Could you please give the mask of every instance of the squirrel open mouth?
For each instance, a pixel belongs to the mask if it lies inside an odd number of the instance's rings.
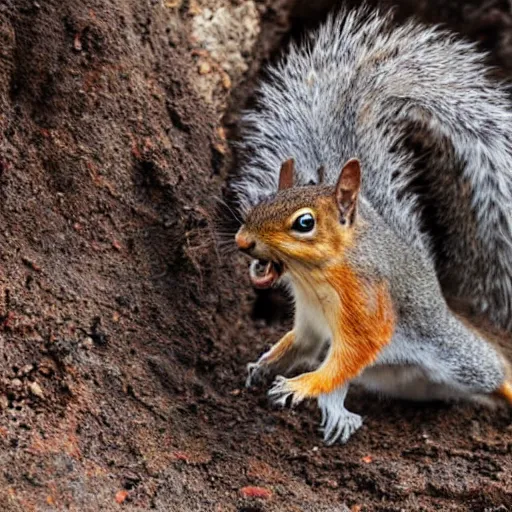
[[[254,259],[251,263],[250,268],[250,275],[251,281],[254,287],[260,289],[264,289],[272,287],[283,273],[284,267],[282,263],[274,261],[258,259]]]

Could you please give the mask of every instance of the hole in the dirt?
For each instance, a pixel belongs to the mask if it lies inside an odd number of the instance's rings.
[[[95,344],[99,346],[106,346],[108,343],[108,336],[103,330],[101,326],[101,318],[96,316],[93,320],[91,327],[91,331],[89,334]]]
[[[135,489],[140,481],[140,477],[136,475],[131,475],[127,477],[123,485],[124,489],[129,491]]]
[[[281,289],[277,288],[276,289],[262,290],[257,290],[256,297],[253,307],[252,314],[253,320],[263,320],[269,324],[274,324],[283,322],[293,316],[293,307],[290,298]]]

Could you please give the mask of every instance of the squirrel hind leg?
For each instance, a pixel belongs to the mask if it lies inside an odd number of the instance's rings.
[[[501,387],[497,390],[495,394],[500,398],[504,399],[511,407],[512,405],[512,382],[508,381],[505,381]]]
[[[324,435],[324,441],[327,445],[331,445],[338,441],[344,445],[354,433],[361,427],[363,422],[361,416],[351,412],[346,409],[344,403],[349,386],[347,384],[327,394],[323,394],[318,397],[318,404],[322,414],[321,429]]]

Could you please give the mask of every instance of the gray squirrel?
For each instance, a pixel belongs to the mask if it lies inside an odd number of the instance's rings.
[[[509,363],[496,347],[456,316],[447,306],[441,282],[456,296],[469,298],[477,311],[484,313],[498,326],[512,328],[512,116],[504,89],[487,78],[482,55],[469,43],[457,40],[450,33],[411,22],[391,30],[389,17],[364,7],[333,16],[301,46],[292,45],[284,59],[269,71],[269,78],[260,86],[257,107],[244,114],[243,167],[232,185],[244,220],[236,236],[237,247],[251,256],[250,276],[254,287],[267,288],[281,282],[290,289],[295,301],[295,327],[257,361],[248,365],[248,386],[266,373],[286,374],[306,363],[312,370],[292,378],[278,376],[268,394],[279,404],[316,397],[323,416],[325,442],[345,441],[362,425],[361,417],[346,410],[344,400],[351,382],[382,394],[416,400],[443,399],[505,400],[512,405],[511,373]],[[423,187],[418,190],[415,156],[405,142],[413,131],[428,134],[432,158],[422,171]],[[435,223],[442,236],[437,239],[428,229],[429,220]],[[425,218],[426,203],[433,219]]]

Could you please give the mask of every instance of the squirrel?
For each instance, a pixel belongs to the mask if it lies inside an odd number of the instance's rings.
[[[486,314],[496,325],[510,329],[512,322],[512,118],[504,89],[486,78],[483,57],[470,43],[457,40],[447,32],[411,22],[391,30],[389,17],[363,7],[333,16],[301,46],[292,45],[285,59],[269,70],[269,78],[259,89],[257,107],[246,113],[241,146],[245,159],[240,173],[232,185],[244,221],[235,237],[238,248],[251,256],[250,277],[255,288],[269,288],[281,282],[291,290],[295,304],[294,328],[254,363],[248,364],[248,387],[266,373],[287,374],[305,363],[313,369],[292,378],[277,376],[268,395],[281,406],[316,397],[322,416],[325,443],[344,442],[363,424],[360,416],[348,411],[343,404],[351,382],[382,394],[414,400],[469,400],[512,403],[512,373],[509,363],[499,349],[450,310],[445,295],[468,297],[477,311]],[[413,131],[429,136],[430,161],[418,172],[413,151],[405,143]],[[430,219],[435,222],[442,239],[428,229]],[[417,186],[420,171],[423,187]]]

